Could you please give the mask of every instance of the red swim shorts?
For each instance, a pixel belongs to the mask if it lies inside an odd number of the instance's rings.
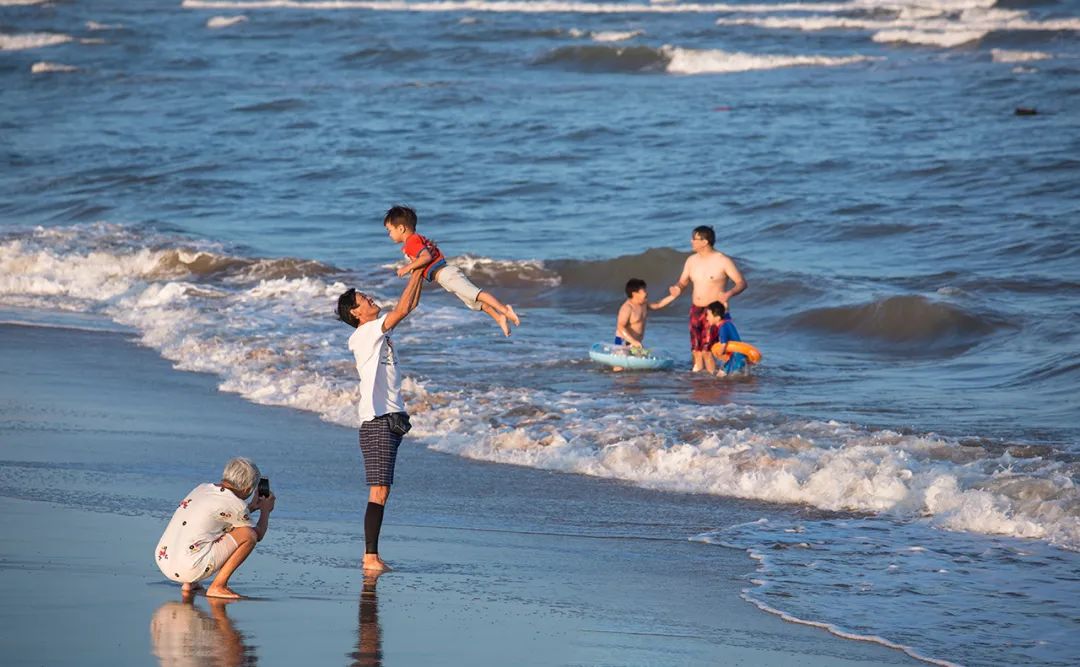
[[[692,351],[708,351],[718,340],[719,326],[710,326],[707,321],[708,307],[691,306],[689,313],[689,327],[691,347]]]

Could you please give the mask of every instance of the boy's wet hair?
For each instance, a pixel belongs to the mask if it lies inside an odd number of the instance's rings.
[[[393,205],[386,213],[384,217],[384,225],[394,224],[395,225],[401,225],[411,232],[415,232],[418,219],[416,213],[412,208],[402,205]]]
[[[693,231],[693,235],[707,241],[710,247],[715,245],[715,232],[712,226],[703,225],[696,227]]]
[[[626,283],[625,290],[626,295],[629,299],[634,293],[647,287],[646,283],[643,279],[633,278]]]
[[[356,305],[356,289],[350,288],[339,296],[336,309],[336,313],[339,319],[354,328],[359,327],[359,320],[350,312]]]
[[[722,318],[726,315],[726,308],[722,302],[718,301],[714,301],[707,306],[707,308],[711,314],[717,317]]]

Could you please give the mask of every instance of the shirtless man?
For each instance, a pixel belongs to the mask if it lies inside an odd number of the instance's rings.
[[[666,307],[676,296],[670,295],[655,303],[647,303],[648,294],[645,281],[633,277],[626,283],[625,290],[627,299],[619,309],[614,345],[628,345],[635,348],[643,347],[643,341],[649,310],[655,310]]]
[[[687,259],[680,280],[668,290],[673,298],[679,296],[687,285],[693,282],[692,303],[689,316],[690,341],[693,358],[693,373],[705,369],[713,375],[716,371],[715,362],[709,349],[716,342],[717,328],[709,325],[707,320],[708,304],[718,300],[727,307],[729,299],[745,290],[747,283],[731,258],[714,249],[715,233],[711,226],[699,226],[693,230],[691,243],[694,254]]]

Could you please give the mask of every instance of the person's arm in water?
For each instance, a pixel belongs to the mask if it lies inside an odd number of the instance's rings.
[[[731,289],[723,293],[719,299],[726,306],[730,298],[743,292],[747,288],[747,284],[741,273],[733,261],[725,255],[724,258],[723,267],[728,277],[734,285]]]
[[[431,253],[427,248],[423,248],[414,260],[397,270],[397,275],[402,278],[408,273],[428,266],[434,260]]]
[[[624,303],[621,307],[618,314],[616,334],[633,347],[641,347],[642,343],[634,336],[629,332],[629,323],[631,312],[630,307],[628,303]]]
[[[383,322],[382,329],[384,333],[390,331],[418,305],[422,286],[423,276],[423,271],[414,271],[411,275],[407,284],[393,310],[387,314]]]

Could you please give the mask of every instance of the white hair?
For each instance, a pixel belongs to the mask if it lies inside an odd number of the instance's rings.
[[[230,484],[246,498],[251,495],[261,476],[260,470],[255,463],[245,457],[237,457],[228,461],[222,473],[222,480]]]

